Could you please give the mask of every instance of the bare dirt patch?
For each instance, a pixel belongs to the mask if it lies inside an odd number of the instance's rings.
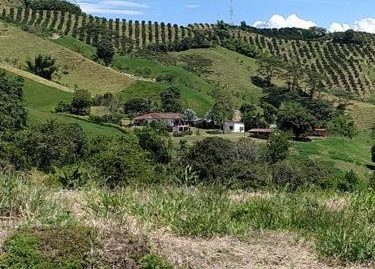
[[[0,254],[1,252],[1,248],[5,241],[17,228],[17,223],[14,221],[10,219],[0,219]]]
[[[336,269],[340,268],[355,269],[374,268],[363,266],[350,266],[346,267],[334,266],[331,267],[319,261],[314,252],[311,246],[307,243],[290,234],[282,233],[267,233],[259,233],[245,240],[241,240],[231,237],[227,237],[208,239],[192,238],[180,237],[166,233],[162,234],[154,234],[151,238],[155,249],[159,250],[161,255],[168,257],[172,263],[183,268],[225,269],[288,269],[292,268],[305,269],[323,269],[327,268]]]

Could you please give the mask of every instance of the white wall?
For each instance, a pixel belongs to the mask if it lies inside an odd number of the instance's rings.
[[[243,123],[225,122],[224,125],[224,132],[227,133],[244,133],[245,131],[245,127]]]

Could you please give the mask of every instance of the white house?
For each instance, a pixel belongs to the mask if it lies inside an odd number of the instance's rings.
[[[224,129],[224,133],[244,133],[245,131],[245,124],[241,122],[240,122],[226,121],[228,122],[224,122],[223,129]]]

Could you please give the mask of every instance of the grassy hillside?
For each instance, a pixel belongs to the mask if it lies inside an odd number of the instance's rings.
[[[211,73],[205,76],[205,78],[213,83],[221,85],[228,89],[233,95],[238,102],[245,101],[256,102],[262,94],[261,89],[251,83],[250,79],[251,75],[255,75],[257,72],[258,66],[255,60],[237,53],[221,47],[209,49],[195,49],[184,52],[176,53],[172,53],[177,57],[184,55],[200,55],[213,61],[213,64],[211,68]]]
[[[310,143],[296,143],[292,151],[292,158],[308,159],[317,160],[327,164],[331,167],[335,167],[339,171],[348,171],[353,170],[363,178],[368,177],[370,172],[366,165],[371,163],[371,152],[372,140],[370,137],[369,132],[361,131],[355,138],[351,139],[335,137],[321,140],[315,140]]]
[[[54,81],[71,88],[77,87],[91,91],[92,93],[117,92],[121,91],[136,81],[132,78],[96,63],[84,57],[77,53],[44,39],[10,26],[6,26],[4,23],[0,23],[0,29],[3,29],[0,45],[0,60],[14,66],[22,69],[27,59],[32,59],[39,53],[52,55],[56,60],[56,62],[60,69],[58,76],[55,76]]]
[[[72,97],[71,93],[61,91],[56,89],[36,82],[26,78],[25,80],[24,89],[27,111],[28,109],[29,123],[36,123],[45,120],[54,119],[58,121],[69,123],[78,123],[85,131],[89,137],[92,137],[104,135],[108,136],[115,135],[119,135],[122,133],[118,129],[106,126],[99,125],[65,115],[52,113],[59,101],[70,101]]]
[[[224,87],[231,92],[238,106],[245,102],[256,102],[262,94],[261,89],[253,85],[250,81],[250,76],[255,74],[258,67],[255,60],[224,48],[218,47],[210,49],[195,49],[184,52],[176,53],[170,53],[167,57],[173,64],[164,64],[156,59],[133,55],[122,55],[116,54],[113,64],[115,68],[135,75],[155,79],[162,75],[169,74],[173,79],[173,84],[177,85],[181,88],[184,105],[187,107],[193,107],[201,114],[207,111],[212,101],[209,96],[219,87]],[[158,99],[160,93],[166,86],[161,83],[153,83],[141,81],[124,90],[122,96],[126,99],[133,97],[149,97],[154,99]],[[213,61],[213,65],[210,68],[210,74],[205,74],[200,77],[188,71],[181,67],[183,64],[179,62],[179,58],[184,55],[192,55],[195,54],[201,55]],[[86,57],[91,58],[95,55],[95,48],[69,36],[64,36],[53,41],[69,49],[78,51]]]

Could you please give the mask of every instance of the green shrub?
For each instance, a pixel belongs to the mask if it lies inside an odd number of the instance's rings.
[[[140,264],[142,269],[173,269],[173,267],[159,257],[158,257],[154,255],[147,255],[140,260]]]
[[[195,144],[190,150],[185,158],[185,162],[190,165],[198,174],[201,179],[207,179],[212,180],[220,177],[225,169],[227,165],[231,164],[236,158],[236,144],[228,140],[216,137],[207,138]]]
[[[273,134],[272,134],[268,141],[267,146],[267,160],[271,163],[276,163],[276,162],[285,160],[287,158],[289,151],[290,144],[288,140],[289,137],[287,133],[275,133]]]
[[[57,170],[53,176],[56,180],[58,182],[66,189],[76,189],[84,186],[92,180],[92,175],[93,171],[86,165],[77,163],[78,164],[69,165]]]
[[[160,130],[157,128],[150,127],[146,127],[142,129],[137,129],[135,132],[136,136],[138,137],[139,143],[142,149],[150,153],[155,162],[162,163],[168,163],[171,161],[172,143],[171,139],[169,135],[166,131]]]
[[[343,192],[352,192],[356,190],[358,186],[359,182],[359,178],[357,174],[352,170],[348,172],[344,174],[344,176],[339,179],[338,185],[338,189]]]
[[[226,185],[238,188],[250,188],[256,190],[271,186],[272,180],[272,175],[271,171],[267,165],[254,163],[250,161],[236,161],[227,166],[224,173],[223,180],[222,180]]]
[[[370,188],[375,191],[375,174],[373,174],[369,179],[369,188]]]
[[[53,269],[57,268],[62,269],[78,269],[89,268],[91,264],[90,256],[93,249],[98,246],[95,232],[85,227],[58,227],[54,228],[46,228],[24,229],[18,231],[14,235],[7,239],[4,245],[4,254],[0,259],[0,268],[9,269]]]
[[[36,125],[17,133],[12,143],[20,151],[15,155],[8,156],[14,165],[24,162],[18,158],[26,159],[26,165],[34,166],[42,170],[51,171],[55,166],[60,167],[65,165],[74,163],[86,156],[88,149],[88,143],[86,135],[81,127],[77,124],[72,124],[54,121],[47,121],[47,122]],[[16,167],[19,168],[26,168],[24,167]]]
[[[331,171],[320,163],[311,160],[299,161],[294,160],[292,161],[283,161],[277,163],[272,166],[272,182],[276,188],[285,188],[291,191],[295,191],[300,188],[307,187],[330,188],[333,184],[330,183],[332,175]]]
[[[91,156],[90,161],[97,170],[102,180],[108,185],[113,187],[119,185],[143,183],[152,181],[153,169],[149,156],[138,144],[136,137],[129,135],[125,135],[117,138],[105,138],[97,140],[95,143],[92,156]]]
[[[50,56],[44,56],[40,54],[32,61],[28,60],[26,63],[27,65],[28,71],[36,75],[46,79],[51,80],[53,75],[58,71],[58,69],[55,65],[56,60]]]
[[[72,101],[70,107],[71,107],[71,111],[73,114],[82,115],[87,115],[90,113],[91,99],[91,93],[87,90],[76,89],[74,93]]]
[[[21,129],[26,125],[27,113],[25,109],[23,88],[24,82],[22,78],[14,78],[6,76],[4,72],[0,70],[0,106],[1,110],[0,117],[0,138],[6,131],[17,131]]]
[[[330,122],[328,124],[328,128],[331,134],[345,137],[352,138],[357,135],[357,131],[355,126],[355,122],[351,116],[347,115],[338,115]]]

